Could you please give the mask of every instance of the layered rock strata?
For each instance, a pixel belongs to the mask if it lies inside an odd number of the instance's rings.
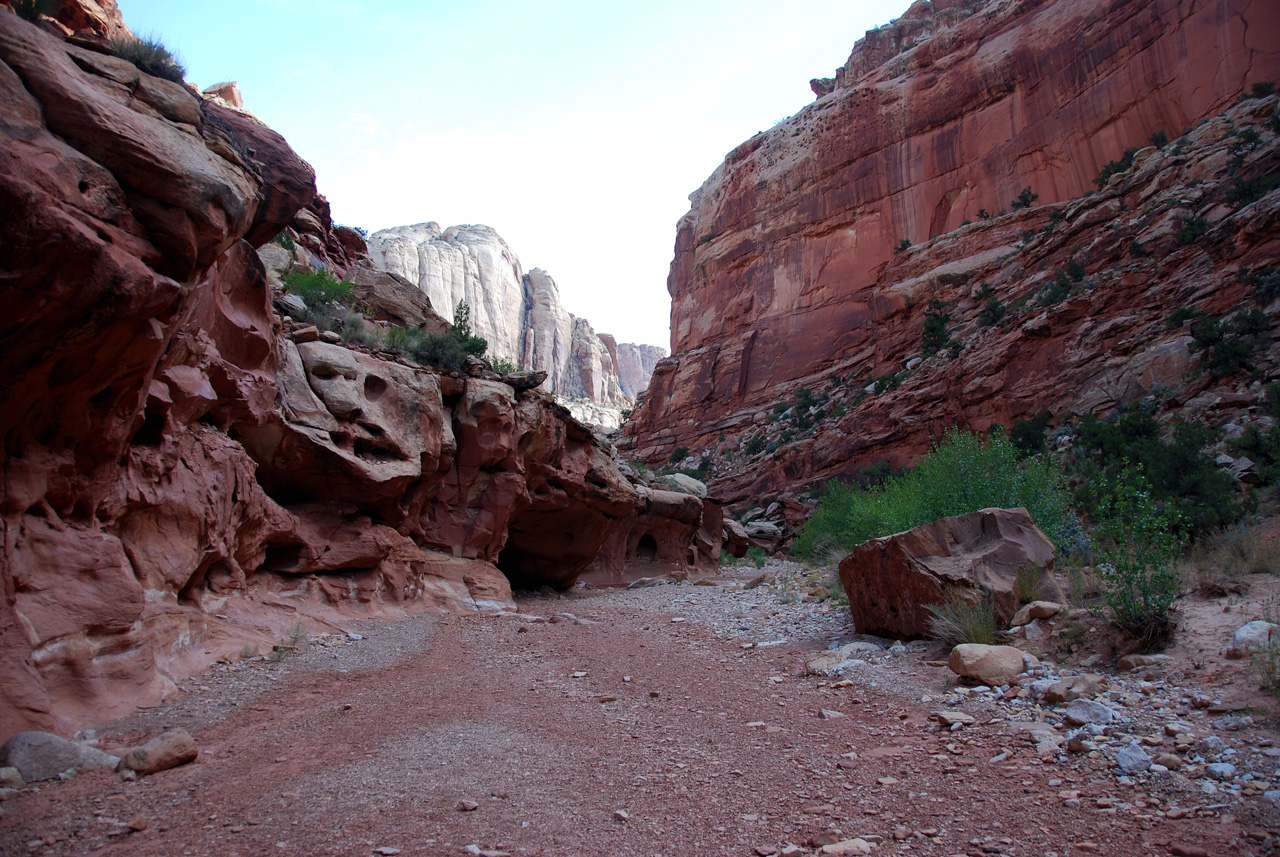
[[[548,372],[548,388],[582,417],[610,428],[619,425],[619,411],[631,406],[651,375],[654,352],[666,353],[654,346],[626,344],[619,346],[609,334],[597,334],[586,319],[574,316],[564,308],[556,282],[545,270],[535,268],[524,274],[519,258],[492,228],[485,226],[454,226],[443,230],[434,222],[382,230],[370,236],[368,253],[374,265],[419,286],[439,312],[451,320],[454,309],[461,300],[469,305],[473,329],[489,341],[489,355],[510,359],[527,368]],[[620,349],[628,353],[627,391],[623,389]]]
[[[321,340],[315,329],[281,322],[258,249],[293,222],[335,254],[311,169],[269,128],[182,85],[150,78],[123,61],[56,38],[0,9],[0,213],[0,301],[8,311],[0,327],[3,552],[0,562],[0,740],[29,728],[64,730],[154,702],[186,676],[248,644],[269,647],[295,623],[331,626],[349,616],[395,616],[411,610],[511,609],[511,584],[567,586],[640,514],[657,515],[647,491],[625,479],[611,447],[523,376],[447,375]],[[416,323],[431,324],[430,306],[396,291],[415,288],[370,268],[356,277],[381,311]],[[719,554],[718,543],[691,555],[690,509],[678,508],[665,550],[708,568]]]
[[[1163,321],[1179,303],[1220,314],[1249,295],[1236,271],[1275,260],[1274,192],[1244,210],[1223,204],[1232,177],[1265,175],[1274,156],[1273,99],[1251,99],[1210,125],[1194,127],[1250,92],[1252,83],[1280,79],[1280,16],[1272,6],[1246,0],[1194,5],[1166,0],[1050,0],[1015,3],[939,2],[918,2],[895,24],[867,34],[834,80],[814,82],[819,99],[776,127],[738,146],[692,197],[692,210],[680,221],[668,286],[672,299],[672,357],[661,361],[620,445],[654,463],[681,447],[711,455],[714,493],[735,504],[805,490],[832,476],[849,476],[880,458],[905,465],[953,423],[981,428],[1037,413],[1100,410],[1160,386],[1184,387],[1182,370],[1194,366],[1183,331],[1165,332]],[[958,357],[923,360],[921,337],[925,314],[936,299],[946,314]],[[1093,183],[1103,166],[1162,131],[1177,139],[1177,145],[1139,151],[1136,165],[1099,191]],[[1088,274],[1068,300],[1042,305],[1038,294],[1073,257]],[[803,388],[841,401],[801,404],[804,413],[790,432],[769,428]],[[1175,238],[1181,220],[1203,217],[1213,226],[1204,241],[1184,244]],[[1234,127],[1254,127],[1262,141],[1233,162]],[[978,320],[991,296],[1012,312],[993,327]],[[1181,401],[1208,387],[1237,396],[1235,379],[1211,379]]]

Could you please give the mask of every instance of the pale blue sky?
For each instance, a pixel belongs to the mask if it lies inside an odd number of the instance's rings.
[[[237,79],[248,108],[285,136],[313,166],[338,222],[376,229],[433,219],[441,224],[484,223],[498,230],[526,268],[543,267],[557,280],[567,309],[621,340],[669,346],[666,278],[679,217],[688,210],[688,197],[736,145],[812,101],[808,79],[833,74],[865,31],[902,13],[908,2],[779,3],[775,0],[658,0],[644,4],[491,0],[452,2],[301,0],[119,0],[126,23],[137,33],[158,35],[188,66],[188,80],[200,86]]]

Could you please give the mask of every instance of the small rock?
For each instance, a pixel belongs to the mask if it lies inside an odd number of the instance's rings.
[[[1183,763],[1181,757],[1173,753],[1162,753],[1155,756],[1154,763],[1162,766],[1169,770],[1177,770],[1181,769]]]
[[[461,799],[455,805],[455,810],[462,812],[471,812],[476,811],[479,807],[478,803],[469,799]]]
[[[1049,601],[1034,601],[1020,608],[1015,614],[1010,623],[1011,627],[1025,626],[1033,620],[1050,618],[1062,610],[1062,605],[1058,603]]]
[[[295,343],[302,344],[318,341],[319,337],[319,330],[313,325],[304,325],[293,329],[291,336]]]
[[[373,849],[373,853],[385,857],[392,857],[401,853],[401,849],[390,846],[380,846]]]
[[[1117,766],[1127,774],[1137,774],[1146,771],[1151,765],[1151,760],[1136,742],[1124,748],[1117,753],[1116,760]]]
[[[1081,726],[1090,724],[1105,725],[1111,722],[1116,714],[1109,708],[1101,703],[1086,699],[1078,699],[1071,702],[1067,707],[1064,713],[1064,718],[1071,726]]]
[[[625,810],[620,809],[613,811],[613,819],[623,822],[627,822],[631,820],[631,817]]]
[[[5,767],[0,767],[0,787],[9,788],[20,788],[25,784],[21,775],[16,767],[7,766]]]
[[[1143,667],[1158,666],[1166,666],[1172,662],[1171,656],[1162,654],[1130,654],[1120,658],[1117,663],[1118,668],[1123,671],[1129,671]]]
[[[966,643],[954,647],[948,659],[948,666],[956,675],[974,679],[986,685],[995,686],[1010,684],[1027,666],[1026,658],[1038,665],[1038,660],[1011,646],[993,646]]]
[[[339,344],[341,341],[341,335],[334,331],[326,330],[320,332],[318,338],[323,342],[331,344]]]
[[[119,761],[119,770],[127,769],[143,775],[151,774],[170,769],[194,760],[198,753],[196,743],[190,734],[181,728],[166,732],[143,745],[133,749]]]
[[[826,855],[837,855],[837,857],[849,857],[849,855],[866,855],[871,853],[873,848],[872,844],[861,838],[854,838],[833,843],[822,847],[819,853]]]
[[[1104,691],[1108,683],[1106,677],[1096,674],[1087,674],[1068,677],[1052,683],[1045,691],[1044,698],[1046,702],[1053,704],[1073,701],[1077,699],[1095,696]]]
[[[126,826],[130,831],[139,832],[147,829],[149,825],[148,821],[140,815],[137,815],[130,819]]]
[[[1219,762],[1206,765],[1206,775],[1213,779],[1221,781],[1229,779],[1237,774],[1237,769],[1235,765],[1227,762]]]

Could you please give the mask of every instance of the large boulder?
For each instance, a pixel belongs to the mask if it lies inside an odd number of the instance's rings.
[[[91,746],[68,740],[52,733],[37,731],[26,731],[12,736],[0,748],[0,766],[15,768],[26,783],[52,778],[71,769],[79,771],[92,770],[114,770],[120,759]]]
[[[1025,509],[989,509],[939,520],[902,533],[871,540],[855,547],[840,563],[839,571],[857,631],[899,638],[918,638],[930,633],[930,606],[955,598],[973,602],[989,596],[994,603],[998,620],[1008,624],[1018,607],[1013,584],[1021,568],[1033,572],[1041,593],[1054,601],[1062,601],[1061,591],[1052,576],[1054,549],[1047,537],[1035,525]]]

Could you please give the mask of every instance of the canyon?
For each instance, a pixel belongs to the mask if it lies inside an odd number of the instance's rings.
[[[612,429],[621,423],[621,410],[631,408],[638,393],[646,387],[654,365],[666,352],[655,346],[618,343],[609,334],[597,334],[586,319],[572,315],[564,306],[555,280],[544,270],[536,267],[524,274],[520,260],[494,229],[482,225],[449,227],[443,230],[434,222],[381,230],[369,236],[368,253],[372,265],[417,285],[449,322],[459,301],[469,304],[473,329],[489,342],[489,354],[548,374],[547,387],[579,417]]]
[[[1236,0],[1217,4],[1124,0],[993,2],[921,1],[892,23],[867,33],[833,78],[813,80],[815,102],[735,148],[691,198],[691,210],[680,220],[668,284],[672,300],[672,356],[660,362],[619,443],[623,454],[656,464],[679,452],[708,471],[710,489],[735,512],[768,507],[783,530],[800,524],[811,507],[810,492],[832,478],[851,479],[876,461],[905,466],[954,424],[983,431],[1049,410],[1057,420],[1075,413],[1100,413],[1156,394],[1164,408],[1222,425],[1261,417],[1262,383],[1280,376],[1280,356],[1272,342],[1259,350],[1256,373],[1218,377],[1201,371],[1186,327],[1165,325],[1179,305],[1219,316],[1239,306],[1257,306],[1273,325],[1280,309],[1244,282],[1278,257],[1277,194],[1269,192],[1243,206],[1227,201],[1230,182],[1273,175],[1277,168],[1276,99],[1264,85],[1280,77],[1280,18],[1264,3]],[[947,340],[935,355],[921,347],[928,314],[945,317]],[[1048,291],[1064,268],[1083,266],[1063,295]],[[1207,235],[1183,243],[1178,230],[1183,223],[1205,224]],[[994,323],[981,315],[993,298],[1006,314]],[[1131,162],[1095,184],[1105,165]]]
[[[107,51],[102,32],[48,19],[27,24],[5,6],[0,11],[0,208],[3,212],[0,344],[0,434],[4,444],[0,571],[0,736],[34,728],[72,734],[86,721],[121,715],[166,697],[180,680],[251,647],[270,648],[296,628],[331,629],[352,617],[394,617],[416,612],[511,612],[513,587],[566,589],[586,571],[620,580],[629,568],[655,574],[714,567],[720,556],[721,520],[716,502],[650,485],[620,464],[610,443],[540,389],[545,372],[498,374],[477,363],[464,372],[439,372],[394,355],[342,344],[289,317],[274,283],[282,231],[330,267],[352,272],[378,313],[444,326],[417,288],[368,266],[358,234],[332,225],[312,170],[280,136],[248,113],[182,84],[153,77]]]

